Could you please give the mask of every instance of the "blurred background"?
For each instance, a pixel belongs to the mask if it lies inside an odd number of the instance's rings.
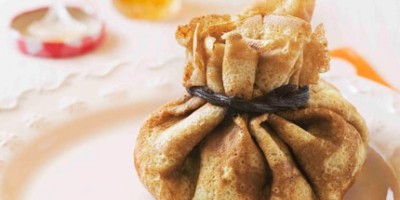
[[[46,0],[14,1],[10,0],[0,0],[0,7],[0,75],[0,108],[11,107],[15,104],[15,98],[31,87],[38,88],[44,87],[42,82],[61,82],[55,78],[61,79],[73,73],[88,73],[92,70],[100,71],[115,64],[130,61],[142,61],[163,62],[174,57],[184,56],[184,50],[175,42],[174,35],[177,25],[187,23],[192,17],[213,13],[237,13],[250,3],[246,0],[229,1],[221,0],[205,0],[201,1],[189,0],[62,0],[65,4],[78,7],[95,15],[104,22],[106,29],[105,41],[94,51],[84,55],[65,59],[42,59],[21,54],[17,48],[9,26],[13,17],[31,9],[50,5],[52,1]],[[385,80],[398,89],[400,89],[400,82],[397,77],[400,72],[400,60],[398,56],[400,52],[400,2],[396,0],[384,0],[380,1],[368,0],[361,1],[351,0],[318,0],[313,20],[313,26],[323,22],[326,29],[330,49],[351,48],[368,62]],[[147,15],[143,13],[159,13],[160,15]],[[148,7],[154,3],[159,5],[154,7]],[[158,9],[164,6],[166,10]],[[142,5],[145,9],[138,9]],[[139,18],[150,18],[145,20]],[[167,8],[170,2],[171,7]]]

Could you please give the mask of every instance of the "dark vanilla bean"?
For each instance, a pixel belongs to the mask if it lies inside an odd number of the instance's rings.
[[[295,85],[286,85],[278,88],[272,91],[264,96],[251,101],[246,100],[242,98],[236,97],[230,97],[220,93],[216,93],[204,86],[195,86],[187,89],[188,93],[201,98],[214,105],[232,108],[240,112],[249,113],[270,113],[279,111],[283,111],[296,108],[303,107],[307,104],[310,96],[309,91],[309,86],[304,86],[300,87]]]

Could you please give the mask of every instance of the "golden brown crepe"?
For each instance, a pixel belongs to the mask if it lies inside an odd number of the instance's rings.
[[[319,79],[319,73],[329,70],[329,59],[324,31],[320,24],[312,33],[309,21],[312,15],[314,1],[288,0],[284,1],[273,1],[253,7],[237,17],[214,15],[193,19],[189,24],[178,28],[177,39],[187,50],[187,64],[184,74],[184,87],[189,88],[195,86],[206,86],[215,92],[250,100],[263,96],[283,85],[292,84],[300,86],[307,84],[310,88],[310,99],[304,107],[279,112],[255,114],[241,112],[234,115],[228,113],[228,108],[210,104],[198,97],[187,95],[163,106],[150,116],[141,128],[134,154],[135,166],[140,179],[156,199],[171,200],[195,199],[204,200],[213,199],[286,200],[293,199],[306,200],[311,199],[332,200],[341,199],[356,178],[366,159],[368,138],[366,126],[362,118],[354,107],[344,99],[334,87]]]

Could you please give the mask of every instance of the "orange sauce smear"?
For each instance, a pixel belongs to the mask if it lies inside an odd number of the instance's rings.
[[[366,60],[355,52],[355,51],[349,48],[339,48],[331,51],[330,54],[333,57],[343,59],[349,62],[356,68],[357,74],[364,77],[377,82],[390,88],[397,91],[395,88],[382,78]]]

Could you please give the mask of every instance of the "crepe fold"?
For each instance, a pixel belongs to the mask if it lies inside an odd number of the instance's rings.
[[[205,86],[217,93],[251,100],[265,95],[277,88],[289,84],[301,86],[306,85],[310,86],[310,99],[304,107],[280,112],[256,114],[227,112],[229,108],[213,105],[200,98],[188,95],[164,105],[151,115],[141,127],[134,153],[135,166],[140,179],[156,199],[171,200],[199,199],[204,200],[212,199],[287,200],[295,199],[304,200],[312,199],[331,200],[341,199],[354,181],[365,162],[368,143],[368,135],[365,122],[354,107],[341,96],[333,86],[319,78],[319,73],[329,70],[329,57],[327,51],[327,43],[322,25],[312,31],[309,23],[315,1],[293,1],[269,1],[271,4],[255,6],[238,16],[214,15],[193,19],[189,24],[178,28],[177,35],[178,42],[187,49],[187,62],[184,74],[184,87],[189,88],[195,86]]]
[[[177,32],[178,41],[187,48],[187,64],[184,74],[184,86],[188,88],[194,86],[207,86],[216,92],[224,93],[230,96],[236,96],[251,99],[264,95],[276,88],[285,84],[303,85],[316,84],[319,79],[319,73],[329,70],[329,57],[327,51],[327,43],[322,25],[318,26],[313,33],[309,23],[299,18],[291,16],[272,15],[239,16],[235,18],[228,16],[219,16],[213,15],[192,20],[190,24],[180,27]]]

